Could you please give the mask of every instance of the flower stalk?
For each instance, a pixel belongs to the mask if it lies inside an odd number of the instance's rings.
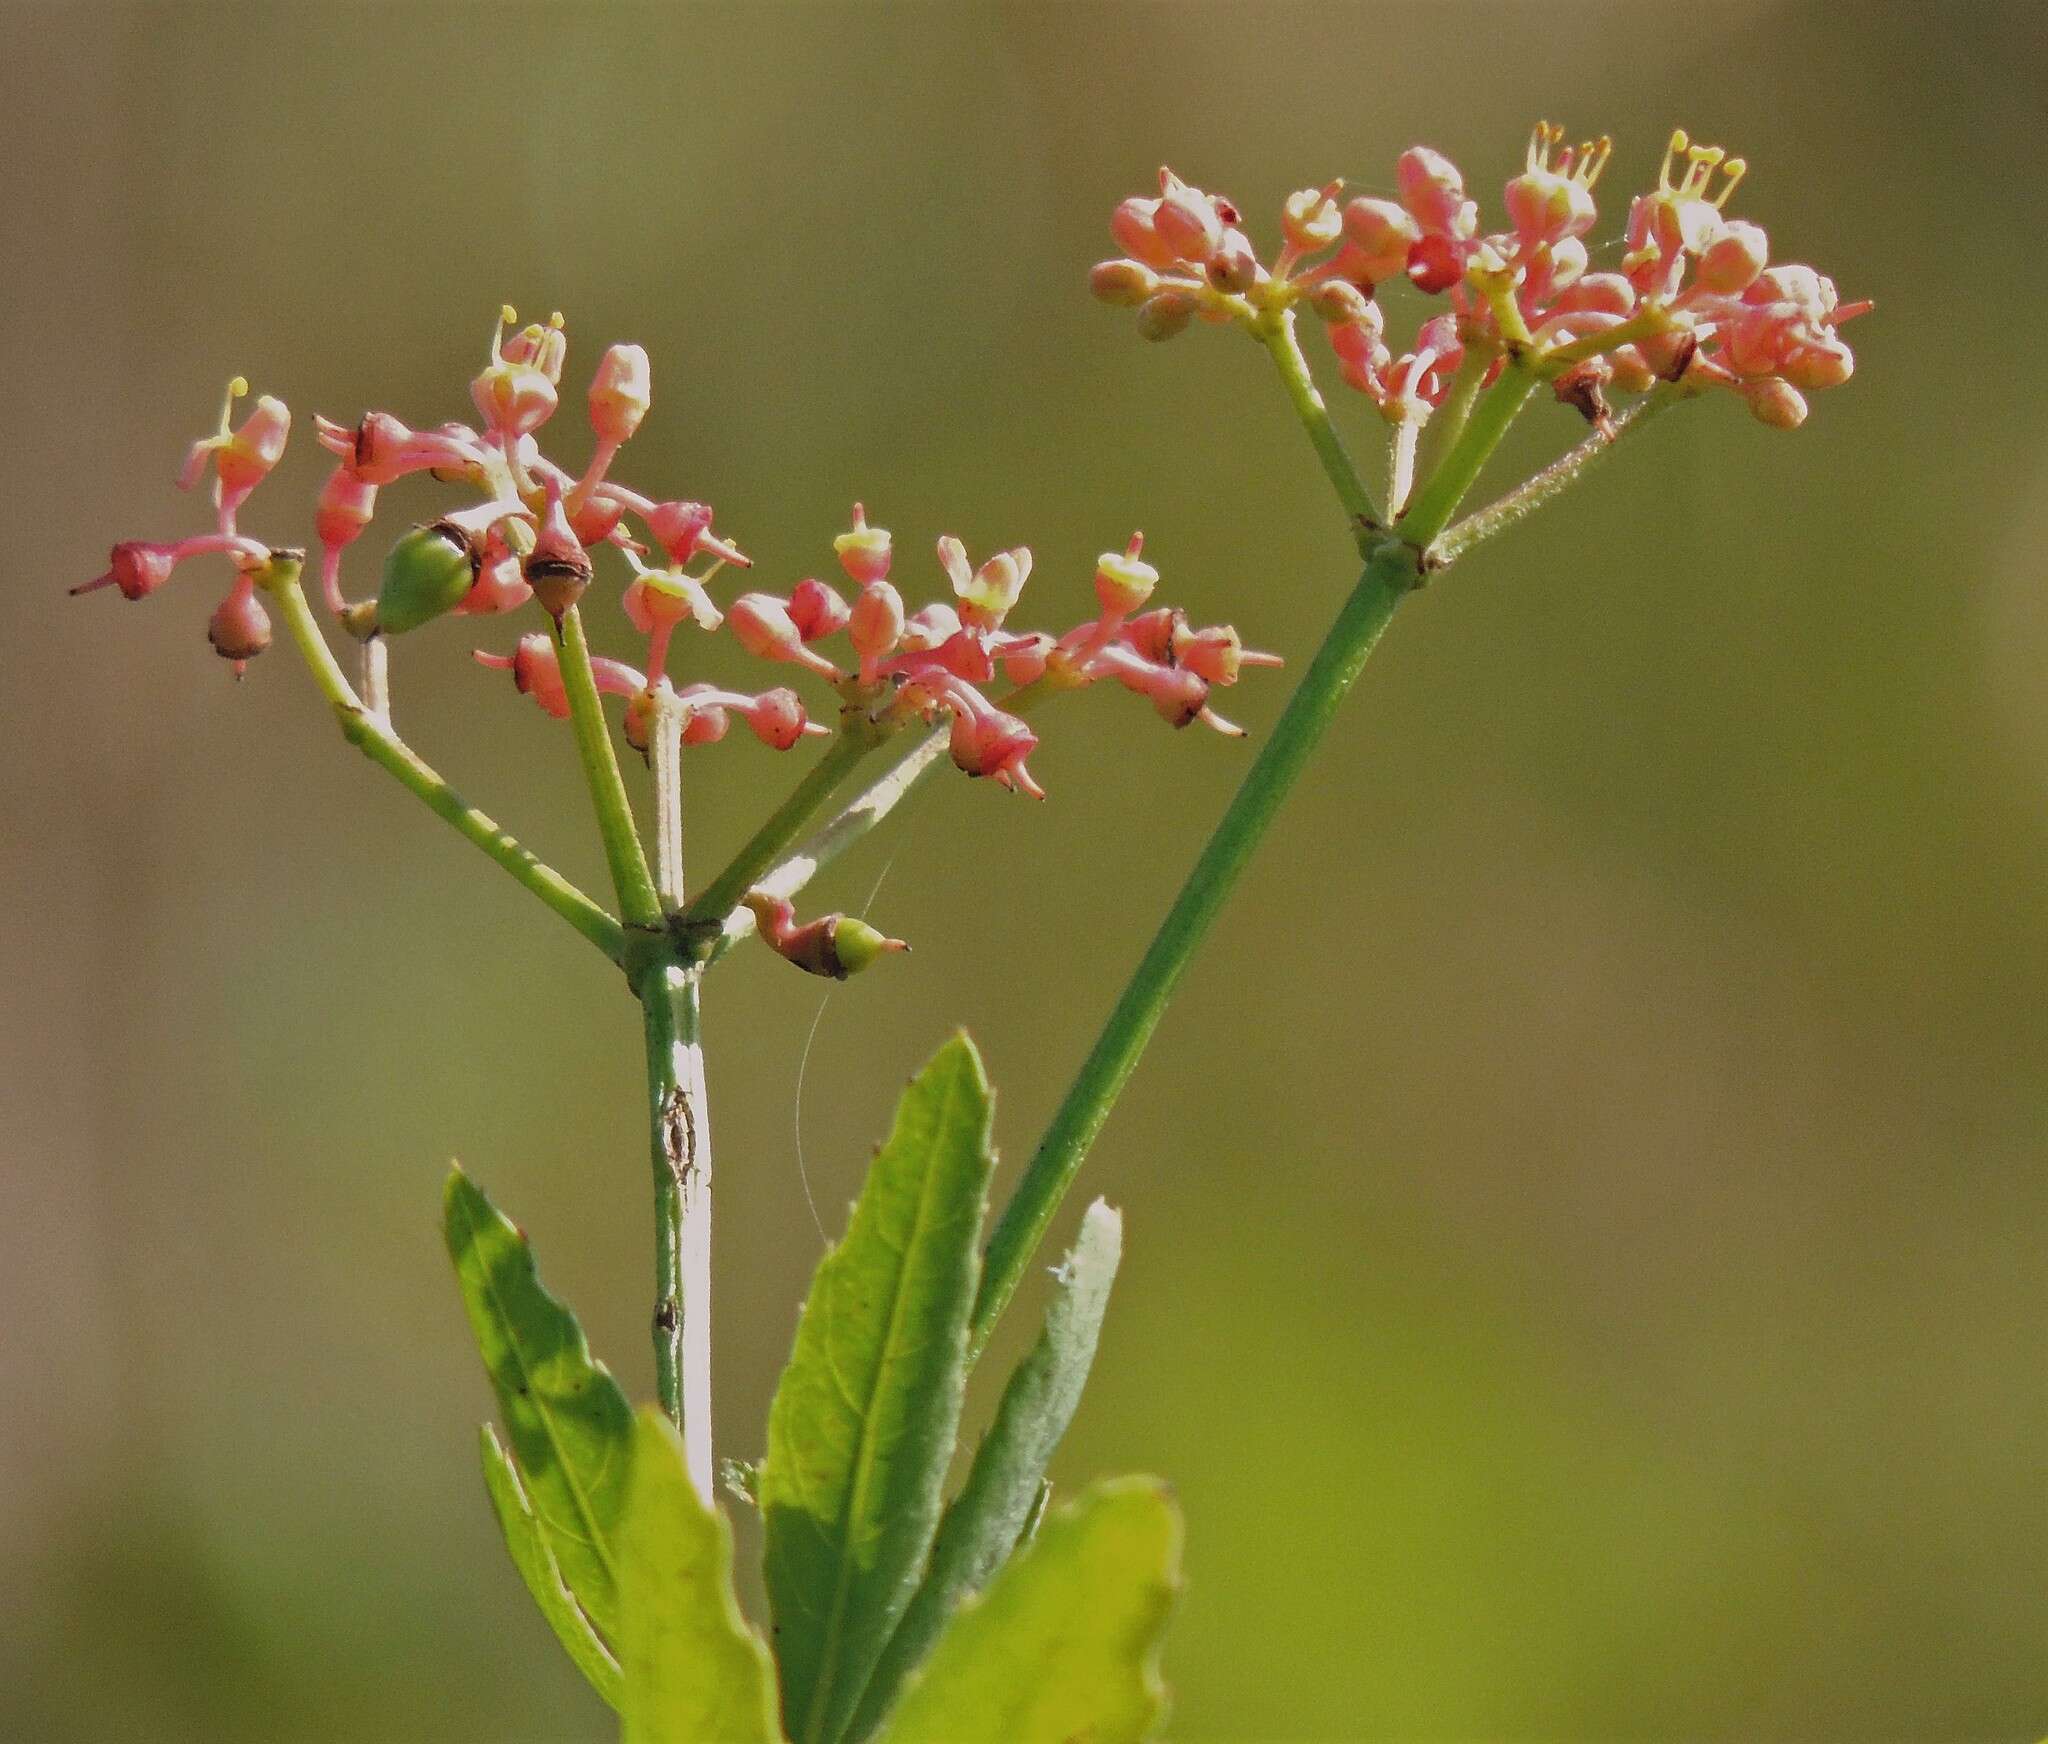
[[[312,614],[300,581],[301,560],[296,553],[273,552],[260,584],[280,610],[285,626],[321,693],[337,716],[344,737],[615,963],[625,960],[625,932],[612,915],[482,811],[470,804],[396,734],[385,715],[371,712],[353,690]]]

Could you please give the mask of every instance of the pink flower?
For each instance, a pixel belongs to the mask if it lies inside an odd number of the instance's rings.
[[[230,427],[234,402],[249,392],[246,380],[238,375],[228,385],[217,433],[193,444],[177,480],[180,489],[193,489],[211,461],[216,479],[214,497],[221,532],[233,533],[240,507],[282,456],[290,430],[290,412],[283,402],[271,396],[261,396],[239,430]]]
[[[869,526],[863,505],[857,502],[853,505],[851,529],[833,539],[835,552],[847,576],[857,584],[863,586],[887,579],[893,554],[889,529]]]
[[[268,560],[269,550],[257,541],[231,534],[206,534],[171,543],[128,541],[117,544],[110,551],[109,569],[96,578],[68,590],[74,597],[113,585],[129,600],[143,599],[165,583],[176,566],[194,556],[213,553],[231,554],[240,562],[259,564]]]
[[[566,353],[561,316],[556,314],[547,326],[531,325],[508,338],[504,329],[518,318],[509,304],[501,309],[491,337],[489,363],[471,384],[472,398],[484,423],[504,444],[535,431],[552,416],[558,404],[557,385]]]

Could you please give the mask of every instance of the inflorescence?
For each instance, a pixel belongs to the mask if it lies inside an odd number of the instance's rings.
[[[446,615],[498,616],[537,602],[557,624],[593,580],[592,552],[611,547],[628,569],[622,606],[646,647],[644,665],[600,657],[591,662],[599,690],[626,698],[625,737],[645,753],[657,693],[680,712],[685,745],[720,740],[735,716],[777,749],[825,731],[788,686],[745,694],[702,683],[668,684],[671,641],[677,628],[728,629],[753,656],[808,672],[837,691],[842,729],[880,737],[914,724],[947,724],[953,761],[969,774],[1039,796],[1026,760],[1038,741],[1019,711],[1045,694],[1109,678],[1147,698],[1167,721],[1239,731],[1209,708],[1210,692],[1274,657],[1246,651],[1232,627],[1194,628],[1178,610],[1147,607],[1159,576],[1140,556],[1141,537],[1100,559],[1095,578],[1098,614],[1060,635],[1008,626],[1033,561],[1021,545],[974,564],[957,538],[938,540],[938,562],[954,596],[909,610],[892,580],[892,537],[856,507],[834,550],[854,595],[808,577],[785,595],[750,590],[721,607],[711,589],[723,570],[750,568],[750,558],[712,530],[712,509],[692,500],[648,497],[611,477],[611,467],[651,407],[651,364],[640,345],[615,344],[602,355],[587,395],[595,448],[579,472],[544,454],[538,435],[556,411],[567,346],[561,315],[519,329],[509,307],[494,326],[486,366],[470,386],[479,421],[417,430],[383,410],[348,424],[317,418],[318,441],[338,458],[314,513],[322,592],[331,614],[357,638],[396,637]],[[233,564],[233,581],[209,628],[213,645],[239,672],[270,643],[270,621],[259,596],[274,550],[239,530],[243,505],[284,453],[291,417],[282,401],[264,396],[238,430],[230,417],[247,383],[232,382],[218,431],[194,446],[179,482],[188,489],[213,467],[215,529],[177,542],[128,541],[114,547],[107,572],[74,592],[114,586],[132,600],[152,594],[188,559],[221,554]],[[369,529],[382,489],[423,474],[476,498],[409,530],[389,550],[375,597],[351,602],[341,580],[345,553]],[[557,718],[571,713],[556,636],[536,629],[506,654],[478,651],[482,665],[509,671],[520,690]],[[817,645],[843,632],[851,652],[834,660]],[[999,673],[1012,688],[999,700],[988,692]]]
[[[1724,213],[1747,165],[1674,132],[1655,189],[1632,200],[1619,270],[1595,269],[1584,238],[1598,219],[1594,192],[1612,153],[1608,138],[1568,146],[1562,129],[1545,122],[1534,129],[1524,167],[1503,190],[1509,228],[1484,233],[1458,167],[1440,153],[1417,145],[1395,164],[1396,199],[1344,196],[1341,180],[1294,193],[1282,207],[1282,245],[1268,265],[1258,258],[1235,205],[1161,170],[1159,197],[1123,200],[1110,225],[1126,256],[1095,267],[1091,286],[1102,300],[1133,307],[1146,337],[1170,338],[1194,320],[1255,325],[1260,318],[1305,302],[1324,322],[1347,384],[1368,396],[1391,425],[1417,428],[1447,401],[1464,367],[1477,393],[1511,361],[1525,362],[1602,431],[1611,428],[1607,391],[1644,392],[1663,380],[1688,391],[1727,388],[1764,424],[1790,430],[1807,417],[1806,393],[1847,381],[1854,358],[1836,329],[1871,304],[1840,302],[1833,282],[1806,265],[1772,263],[1763,229]],[[1408,349],[1396,356],[1387,342],[1381,288],[1399,280],[1447,306],[1423,320]]]

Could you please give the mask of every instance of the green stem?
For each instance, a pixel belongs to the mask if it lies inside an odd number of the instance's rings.
[[[914,742],[910,750],[867,786],[827,822],[780,858],[752,886],[774,896],[793,899],[821,870],[855,844],[894,811],[944,760],[950,734],[943,724]],[[757,930],[754,914],[742,906],[727,913],[721,931],[708,947],[707,965]]]
[[[1462,434],[1474,404],[1483,388],[1486,375],[1500,354],[1497,350],[1475,342],[1467,344],[1461,363],[1443,403],[1429,420],[1424,441],[1422,463],[1426,475],[1434,471]]]
[[[843,727],[823,756],[814,764],[784,801],[685,911],[685,923],[707,929],[722,925],[745,896],[793,842],[800,831],[829,796],[879,742],[872,733]]]
[[[1285,309],[1264,311],[1251,329],[1271,356],[1297,414],[1352,525],[1353,536],[1363,556],[1369,553],[1371,532],[1382,525],[1381,513],[1347,453],[1310,371],[1295,334],[1295,310]]]
[[[712,1157],[701,1042],[700,967],[681,964],[671,946],[648,965],[636,990],[643,1006],[656,1221],[656,1302],[652,1329],[659,1403],[683,1435],[687,1466],[700,1496],[711,1506],[715,1498],[712,1445],[710,1291]]]
[[[1153,1033],[1178,980],[1331,721],[1402,597],[1419,581],[1417,552],[1404,542],[1381,535],[1373,541],[1365,569],[1154,937],[1047,1130],[993,1233],[972,1323],[970,1351],[977,1357],[1024,1274],[1069,1185]]]
[[[1540,383],[1537,375],[1517,361],[1478,400],[1456,442],[1445,453],[1393,530],[1419,551],[1426,550],[1449,521],[1520,410]]]
[[[1640,429],[1667,407],[1689,396],[1687,391],[1668,383],[1662,384],[1615,419],[1610,433],[1592,435],[1547,467],[1487,507],[1454,524],[1435,541],[1430,552],[1431,559],[1447,566],[1476,546],[1501,533],[1576,482],[1616,447],[1624,435]]]
[[[298,563],[274,556],[263,580],[324,699],[334,710],[344,737],[593,944],[615,963],[623,960],[626,939],[620,924],[596,902],[540,859],[492,819],[469,803],[357,697],[321,632],[300,585]]]
[[[580,759],[597,817],[605,855],[624,920],[629,927],[648,928],[662,925],[662,909],[638,832],[609,733],[592,669],[587,639],[577,609],[572,605],[554,625],[555,640]]]

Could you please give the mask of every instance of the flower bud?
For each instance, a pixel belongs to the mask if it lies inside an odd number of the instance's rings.
[[[1340,279],[1330,279],[1317,286],[1309,298],[1314,313],[1327,324],[1339,325],[1370,321],[1377,306],[1353,283]]]
[[[1196,299],[1187,292],[1179,289],[1166,289],[1147,299],[1137,310],[1137,326],[1141,337],[1153,341],[1162,341],[1177,335],[1188,326],[1196,311]]]
[[[1432,233],[1422,237],[1410,250],[1406,270],[1409,281],[1425,294],[1432,295],[1446,291],[1461,282],[1464,267],[1463,258],[1454,242],[1440,234]]]
[[[850,579],[861,585],[885,579],[890,571],[892,556],[892,539],[888,529],[870,526],[866,519],[863,505],[857,502],[853,507],[852,528],[834,538],[834,548],[843,569]]]
[[[1156,273],[1142,262],[1130,258],[1100,262],[1090,270],[1090,293],[1099,300],[1115,306],[1138,307],[1156,292],[1160,282]]]
[[[737,710],[746,720],[750,728],[761,741],[774,749],[787,750],[804,735],[809,724],[804,705],[794,690],[783,686],[761,693],[746,706]]]
[[[1401,203],[1425,230],[1460,239],[1470,236],[1476,228],[1476,207],[1466,196],[1460,172],[1449,159],[1427,147],[1416,146],[1402,153],[1395,168]]]
[[[790,615],[804,641],[808,643],[833,634],[847,625],[850,614],[846,601],[830,586],[812,577],[798,583],[789,600]]]
[[[1170,268],[1177,264],[1176,252],[1159,235],[1155,222],[1160,203],[1156,200],[1133,197],[1122,201],[1112,212],[1111,229],[1118,244],[1138,262],[1156,268]]]
[[[851,643],[864,662],[882,658],[893,650],[905,631],[905,614],[901,596],[887,580],[877,579],[866,584],[850,609],[848,628]]]
[[[1120,619],[1143,608],[1159,580],[1157,569],[1139,558],[1142,547],[1142,534],[1134,534],[1125,553],[1101,553],[1094,579],[1095,594],[1104,612]]]
[[[1801,393],[1789,383],[1777,378],[1765,378],[1760,380],[1736,383],[1736,390],[1756,419],[1770,428],[1789,431],[1797,428],[1804,422],[1808,412],[1807,402]]]
[[[726,621],[745,650],[759,658],[797,664],[835,682],[841,675],[831,663],[804,646],[804,640],[785,602],[765,593],[747,593],[735,600],[727,612]]]
[[[1313,253],[1329,246],[1337,241],[1343,230],[1343,215],[1334,195],[1341,190],[1341,182],[1326,187],[1300,190],[1289,196],[1283,206],[1282,227],[1288,244],[1299,253]]]
[[[634,435],[651,405],[651,366],[647,351],[637,344],[614,344],[603,354],[587,394],[591,426],[601,441],[621,445]]]
[[[1808,344],[1795,345],[1786,352],[1780,367],[1781,376],[1797,389],[1818,390],[1838,386],[1850,379],[1854,366],[1853,353],[1847,344],[1830,335]]]
[[[1212,286],[1225,293],[1241,294],[1257,283],[1262,268],[1249,241],[1239,230],[1229,230],[1206,265],[1206,274]]]
[[[1344,207],[1343,226],[1348,245],[1339,256],[1336,270],[1345,278],[1367,285],[1376,285],[1396,277],[1406,269],[1410,251],[1422,235],[1414,218],[1400,206],[1384,199],[1359,196]]]
[[[949,536],[939,540],[939,555],[961,603],[962,622],[980,626],[999,625],[1006,614],[1014,607],[1031,572],[1033,554],[1024,546],[990,556],[972,575],[967,573],[965,552],[959,541]]]
[[[1175,257],[1205,265],[1222,240],[1225,224],[1209,197],[1162,168],[1162,193],[1152,222],[1157,235]]]
[[[764,593],[747,593],[734,600],[727,614],[727,622],[736,638],[747,652],[759,658],[774,660],[794,660],[801,651],[803,639],[784,602]]]
[[[1760,278],[1768,264],[1768,240],[1766,232],[1756,224],[1742,220],[1727,221],[1701,254],[1695,270],[1695,282],[1705,290],[1722,295],[1735,295],[1746,291]]]
[[[444,521],[410,530],[393,545],[385,560],[374,612],[375,628],[388,635],[404,634],[450,611],[460,604],[480,573],[479,554],[465,533]]]
[[[1544,168],[1533,168],[1506,183],[1504,201],[1510,220],[1523,243],[1533,247],[1583,235],[1595,222],[1598,214],[1590,188],[1574,177]]]

